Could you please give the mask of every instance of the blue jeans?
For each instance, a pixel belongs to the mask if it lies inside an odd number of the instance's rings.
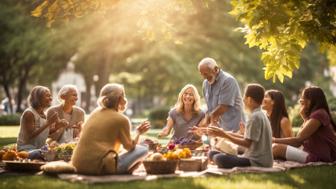
[[[126,152],[119,156],[118,161],[117,169],[117,173],[122,174],[128,173],[128,170],[133,166],[139,162],[141,162],[146,156],[148,152],[148,148],[144,146],[139,145],[135,145],[137,146],[131,151]]]
[[[28,154],[28,159],[43,159],[43,155],[42,154],[41,149],[39,149],[36,147],[30,144],[26,144],[28,145],[21,145],[17,147],[17,150],[20,151],[27,151],[29,155]]]
[[[219,168],[227,168],[240,167],[244,167],[251,166],[250,162],[248,158],[239,157],[234,155],[227,154],[217,151],[210,151],[209,154],[209,159],[215,163]]]
[[[43,157],[40,149],[32,149],[34,150],[30,150],[28,151],[29,155],[28,158],[31,159],[43,159]]]

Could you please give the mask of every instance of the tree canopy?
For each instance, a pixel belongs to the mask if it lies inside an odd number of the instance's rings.
[[[336,2],[333,0],[297,0],[293,1],[289,0],[277,0],[273,1],[265,0],[231,0],[232,8],[230,13],[236,17],[243,25],[238,29],[245,33],[246,43],[251,47],[255,46],[262,50],[261,57],[263,65],[265,79],[272,79],[274,83],[278,78],[282,83],[287,75],[291,79],[294,70],[299,69],[302,52],[307,45],[312,42],[316,43],[321,50],[327,53],[330,63],[335,64],[336,55],[336,49],[335,45],[336,39]],[[68,20],[75,17],[79,17],[95,11],[103,12],[121,2],[117,0],[112,1],[102,0],[85,1],[77,0],[66,1],[58,0],[40,0],[38,5],[32,13],[35,16],[45,17],[49,25],[55,21],[60,20]],[[204,0],[200,1],[194,0],[188,0],[176,1],[174,6],[166,6],[172,4],[171,2],[153,1],[148,0],[140,2],[135,2],[145,5],[146,3],[161,4],[159,8],[174,9],[183,7],[189,10],[196,9],[203,5],[207,6],[215,1],[211,0]],[[165,30],[169,31],[171,27],[175,27],[163,15],[164,12],[160,11],[160,16],[161,22],[167,22]],[[149,36],[154,37],[149,23],[143,20],[144,26]],[[141,15],[146,15],[146,11]]]

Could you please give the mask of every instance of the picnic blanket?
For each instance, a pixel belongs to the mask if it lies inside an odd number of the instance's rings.
[[[312,162],[304,164],[290,161],[274,161],[273,167],[269,168],[255,167],[237,167],[230,169],[225,169],[217,168],[217,166],[209,165],[207,169],[203,171],[199,172],[190,172],[176,171],[175,174],[157,175],[147,175],[143,166],[141,166],[131,175],[112,175],[98,176],[94,176],[75,174],[61,174],[57,175],[60,179],[72,182],[79,182],[92,184],[95,183],[120,182],[125,182],[141,180],[145,180],[145,181],[158,179],[163,178],[191,177],[203,177],[211,175],[213,176],[217,176],[233,174],[242,173],[271,173],[285,171],[290,169],[306,167],[311,166],[316,166],[327,165],[334,166],[336,165],[336,161],[331,163],[317,162]]]

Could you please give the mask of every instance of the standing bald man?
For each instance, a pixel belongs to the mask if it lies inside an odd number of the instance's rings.
[[[240,88],[237,81],[233,76],[219,68],[215,60],[207,57],[203,59],[199,62],[198,69],[200,73],[204,79],[203,86],[203,94],[208,107],[207,116],[207,121],[212,125],[218,125],[222,128],[227,131],[238,131],[239,129],[240,121],[245,122],[245,117],[243,111],[242,97],[241,95]]]

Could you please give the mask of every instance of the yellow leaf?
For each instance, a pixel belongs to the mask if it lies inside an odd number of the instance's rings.
[[[35,10],[31,11],[31,15],[36,17],[40,17],[42,14],[42,12],[48,5],[49,4],[47,0],[45,1],[34,9]]]

